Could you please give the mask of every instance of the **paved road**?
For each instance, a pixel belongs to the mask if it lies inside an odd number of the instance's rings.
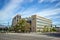
[[[56,33],[51,32],[53,33],[46,33],[45,35],[56,37],[59,37],[60,39],[60,32],[54,32]]]
[[[45,35],[40,35],[29,33],[31,34],[27,33],[28,34],[24,33],[0,33],[0,40],[60,40],[60,38],[52,37]]]

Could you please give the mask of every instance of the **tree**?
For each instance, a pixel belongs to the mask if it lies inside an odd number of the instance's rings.
[[[17,25],[18,25],[18,29],[22,31],[20,32],[24,32],[26,23],[26,20],[24,19],[20,19]]]
[[[30,24],[28,23],[26,23],[25,28],[25,32],[30,32]]]
[[[44,26],[43,31],[44,32],[50,32],[51,28],[52,27],[46,26]]]
[[[8,30],[9,32],[14,31],[14,27],[12,26],[8,28]]]
[[[47,26],[44,26],[43,31],[43,32],[47,32]]]
[[[54,26],[52,29],[53,32],[56,32],[56,30]]]
[[[20,19],[14,27],[14,31],[17,32],[25,32],[30,31],[30,24],[28,23],[27,22],[25,19]]]

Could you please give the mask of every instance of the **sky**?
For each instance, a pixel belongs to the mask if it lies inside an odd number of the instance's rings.
[[[52,23],[59,26],[60,24],[60,0],[0,0],[0,24],[3,24],[8,25],[8,21],[11,26],[12,19],[15,15],[19,14],[23,17],[28,17],[32,15],[37,14],[41,16],[52,20]]]

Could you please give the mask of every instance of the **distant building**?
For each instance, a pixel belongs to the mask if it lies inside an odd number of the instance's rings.
[[[0,32],[2,32],[3,30],[3,32],[8,30],[8,27],[4,25],[0,25]]]
[[[17,21],[18,23],[21,18],[21,15],[18,15],[18,14],[13,18],[12,22],[12,26],[15,26],[17,23]]]
[[[51,27],[52,21],[49,19],[47,19],[43,17],[36,15],[32,15],[31,17],[25,18],[23,19],[27,20],[28,24],[29,22],[31,26],[30,30],[31,28],[31,32],[35,32],[39,30],[42,31],[44,27],[44,26]],[[13,26],[16,25],[19,20],[20,18],[21,20],[21,16],[20,15],[16,15],[13,19],[12,24]]]
[[[60,32],[60,27],[55,27],[56,31],[56,32]]]

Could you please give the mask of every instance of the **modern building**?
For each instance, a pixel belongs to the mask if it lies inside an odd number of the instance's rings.
[[[40,31],[38,30],[43,31],[44,26],[50,27],[51,28],[52,21],[49,19],[36,15],[32,15],[31,17],[25,19],[28,19],[26,20],[30,22],[31,26],[31,31],[33,32]]]
[[[44,26],[51,27],[52,21],[49,19],[36,15],[32,15],[31,17],[25,18],[23,19],[27,20],[28,23],[29,21],[31,28],[31,32],[35,32],[39,30],[42,31],[43,31]],[[20,18],[21,20],[21,16],[20,15],[16,15],[13,19],[12,24],[13,26],[16,25],[19,20]]]
[[[14,26],[18,23],[21,18],[21,15],[17,14],[14,18],[13,16],[12,25],[13,26]]]

